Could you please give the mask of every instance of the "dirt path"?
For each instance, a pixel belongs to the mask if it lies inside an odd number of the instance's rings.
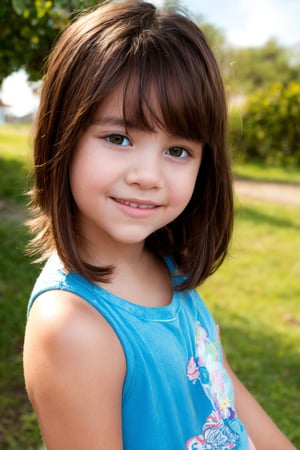
[[[300,206],[300,185],[292,185],[280,183],[260,182],[248,181],[240,180],[236,180],[234,183],[235,192],[238,197],[246,197],[259,200],[263,200],[268,202],[284,204],[291,205],[296,205]]]

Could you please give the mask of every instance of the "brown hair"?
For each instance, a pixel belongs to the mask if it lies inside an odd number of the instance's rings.
[[[185,277],[178,289],[194,288],[218,268],[226,256],[232,230],[233,209],[231,172],[227,148],[227,120],[226,103],[223,85],[217,64],[201,30],[187,16],[171,11],[159,11],[151,4],[134,0],[107,3],[81,16],[64,31],[50,55],[43,86],[34,142],[34,185],[32,191],[32,205],[36,216],[31,222],[31,230],[37,235],[31,242],[31,248],[42,255],[40,260],[46,259],[55,249],[68,270],[75,270],[91,280],[108,281],[113,268],[91,266],[82,260],[78,251],[78,240],[75,217],[76,208],[69,185],[69,168],[73,153],[79,138],[89,125],[101,102],[119,85],[124,85],[124,116],[136,125],[151,129],[154,122],[175,135],[199,141],[204,145],[203,157],[192,198],[183,213],[173,222],[149,236],[145,243],[158,256],[170,256]],[[159,115],[151,102],[153,89],[160,108]],[[148,123],[150,113],[152,124]]]

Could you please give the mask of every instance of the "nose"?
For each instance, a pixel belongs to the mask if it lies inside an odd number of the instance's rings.
[[[161,154],[156,153],[154,149],[149,149],[149,152],[137,152],[133,157],[132,163],[130,167],[127,172],[126,180],[128,184],[134,184],[138,185],[142,189],[158,189],[162,188],[164,183],[163,170],[163,159]]]

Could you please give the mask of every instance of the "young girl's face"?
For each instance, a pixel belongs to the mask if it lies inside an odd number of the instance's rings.
[[[164,130],[157,127],[152,131],[141,129],[123,121],[123,94],[120,87],[103,102],[92,122],[80,139],[75,150],[70,170],[70,185],[77,208],[77,218],[81,237],[97,248],[103,248],[103,244],[140,244],[152,233],[174,220],[186,207],[192,195],[201,161],[202,153],[202,145],[198,142],[170,135]]]

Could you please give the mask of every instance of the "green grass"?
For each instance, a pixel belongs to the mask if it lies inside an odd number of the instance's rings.
[[[26,229],[23,223],[25,206],[27,200],[24,194],[28,187],[28,174],[30,166],[30,140],[29,135],[30,127],[26,125],[0,125],[0,200],[1,204],[0,215],[0,300],[1,316],[0,339],[0,448],[7,450],[38,450],[41,446],[41,440],[35,417],[27,398],[24,386],[22,363],[22,349],[28,297],[39,269],[31,264],[24,253],[25,244],[28,239]],[[16,213],[23,218],[15,219]]]
[[[235,177],[239,179],[258,181],[274,182],[290,184],[300,184],[300,172],[299,168],[291,167],[272,166],[266,166],[260,163],[250,163],[244,164],[237,162],[233,162],[233,172]]]
[[[24,256],[24,244],[27,238],[24,226],[17,221],[2,220],[0,226],[0,271],[1,275],[0,288],[1,327],[0,332],[1,349],[0,354],[0,414],[1,418],[0,427],[0,448],[12,450],[29,449],[38,449],[39,434],[35,419],[25,393],[22,371],[22,345],[26,313],[27,300],[38,269],[28,264],[28,258]]]
[[[281,205],[239,200],[237,204],[236,225],[230,255],[218,272],[209,279],[199,290],[221,326],[222,340],[231,364],[243,381],[271,416],[299,449],[300,447],[300,418],[299,414],[300,396],[300,303],[300,285],[299,281],[300,267],[300,219],[298,209]],[[24,254],[24,247],[28,238],[24,225],[10,215],[2,215],[0,222],[0,300],[1,316],[0,339],[0,448],[6,450],[37,450],[41,448],[41,441],[36,421],[25,392],[22,369],[22,346],[26,314],[27,300],[38,271]],[[27,189],[27,173],[30,159],[26,127],[0,126],[0,200],[4,200],[14,207],[24,207],[22,192]],[[264,179],[268,179],[267,170]]]
[[[24,203],[25,199],[24,193],[26,192],[28,185],[28,172],[31,164],[30,139],[30,131],[31,127],[29,125],[17,124],[6,125],[0,124],[0,197],[9,198],[9,199],[19,203]]]

